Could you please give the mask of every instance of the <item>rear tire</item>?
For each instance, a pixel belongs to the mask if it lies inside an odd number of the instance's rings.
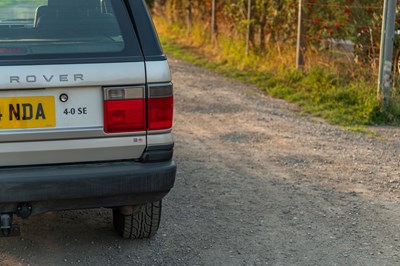
[[[120,210],[116,209],[113,210],[113,221],[114,227],[117,232],[122,238],[129,239],[145,239],[153,237],[157,233],[159,226],[161,218],[161,210],[162,202],[161,200],[157,202],[148,203],[134,207],[133,213],[129,215],[125,215],[120,212]]]

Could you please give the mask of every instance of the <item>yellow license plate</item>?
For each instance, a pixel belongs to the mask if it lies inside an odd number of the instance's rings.
[[[8,129],[39,128],[56,127],[55,101],[53,96],[41,96],[39,97],[22,97],[4,98],[0,98],[0,129]]]

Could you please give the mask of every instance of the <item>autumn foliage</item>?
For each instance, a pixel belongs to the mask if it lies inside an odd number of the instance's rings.
[[[378,75],[383,6],[384,0],[199,0],[147,0],[151,3],[156,24],[167,53],[171,55],[217,71],[222,74],[253,84],[272,96],[284,99],[299,105],[301,109],[336,123],[345,125],[386,123],[400,125],[400,63],[395,63],[393,69],[393,95],[389,107],[383,112],[381,101],[376,92]],[[304,71],[296,71],[296,47],[298,32],[299,1],[304,12],[303,24],[307,34],[300,37],[305,57]],[[400,36],[394,39],[394,59],[400,59]],[[395,27],[400,30],[400,19]]]
[[[323,49],[328,39],[350,40],[354,42],[362,55],[368,56],[379,45],[383,4],[383,0],[303,0],[303,5],[306,15],[305,22],[307,29],[307,41],[308,45],[317,49]],[[250,23],[250,39],[252,50],[265,51],[271,43],[282,42],[290,44],[295,44],[297,37],[298,1],[289,0],[216,0],[216,30],[217,36],[234,36],[244,38],[248,26]],[[205,32],[209,30],[211,26],[212,0],[151,0],[155,11],[166,15],[172,21],[181,23],[189,29],[194,21],[203,23]],[[251,1],[251,17],[248,21],[248,2]]]

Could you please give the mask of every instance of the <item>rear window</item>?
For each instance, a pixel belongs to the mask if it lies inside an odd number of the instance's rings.
[[[142,56],[131,21],[122,0],[4,0],[0,0],[0,60],[31,59],[53,59],[113,57]]]

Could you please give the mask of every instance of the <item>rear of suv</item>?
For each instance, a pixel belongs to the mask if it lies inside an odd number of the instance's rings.
[[[170,72],[144,0],[11,0],[0,3],[0,228],[3,236],[19,235],[19,226],[13,224],[13,214],[23,218],[49,211],[104,207],[113,209],[113,222],[116,230],[123,238],[149,238],[157,232],[161,216],[161,201],[174,185],[176,166],[172,159],[174,145],[171,133],[173,114],[173,91]]]

